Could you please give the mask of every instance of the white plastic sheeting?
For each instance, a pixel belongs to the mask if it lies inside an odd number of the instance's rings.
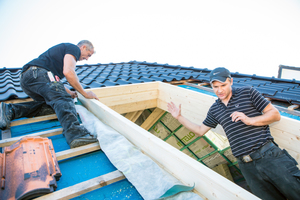
[[[133,145],[122,135],[107,125],[103,123],[84,107],[80,105],[75,105],[76,109],[79,114],[83,124],[88,130],[92,134],[97,136],[101,148],[115,167],[122,172],[126,177],[135,187],[144,199],[149,200],[158,199],[167,192],[170,193],[169,189],[176,185],[182,185],[182,183],[165,171],[160,168],[155,162],[141,152],[138,148]],[[203,199],[193,192],[182,192],[178,193],[175,195],[163,198],[166,200],[199,200]],[[183,188],[193,189],[186,186],[178,188]]]

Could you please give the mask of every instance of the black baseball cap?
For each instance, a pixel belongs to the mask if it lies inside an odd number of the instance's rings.
[[[220,68],[217,68],[211,71],[210,76],[210,83],[212,83],[214,81],[219,81],[223,83],[224,82],[228,79],[226,78],[231,78],[231,75],[229,70],[223,67],[218,67]]]

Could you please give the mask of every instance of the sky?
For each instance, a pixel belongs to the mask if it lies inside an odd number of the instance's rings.
[[[129,62],[133,60],[151,62],[189,67],[213,69],[217,67],[226,67],[232,72],[272,77],[278,75],[278,65],[284,65],[300,67],[300,0],[158,0],[145,1],[141,0],[60,0],[45,1],[35,0],[0,0],[0,68],[20,68],[28,62],[35,58],[52,46],[64,42],[77,43],[84,39],[90,40],[94,45],[96,53],[87,61],[79,61],[77,65],[88,64]]]

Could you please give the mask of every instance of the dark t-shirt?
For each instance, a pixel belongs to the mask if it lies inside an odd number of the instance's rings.
[[[232,91],[232,96],[228,102],[227,106],[219,99],[211,106],[207,114],[206,118],[203,122],[203,124],[209,127],[214,128],[219,124],[222,126],[227,136],[230,143],[233,155],[237,157],[242,155],[246,155],[255,150],[259,148],[263,144],[269,140],[274,140],[270,133],[269,125],[263,126],[250,126],[245,124],[241,121],[233,122],[230,116],[233,112],[237,111],[243,113],[249,117],[254,117],[262,115],[262,112],[270,102],[265,99],[256,89],[248,87],[234,88],[233,86]]]
[[[55,75],[57,75],[60,79],[64,78],[63,69],[64,61],[64,57],[66,54],[70,54],[74,56],[77,62],[79,60],[81,53],[80,48],[77,46],[73,44],[69,43],[62,43],[48,49],[47,51],[42,54],[37,58],[31,61],[25,65],[23,67],[22,72],[26,71],[30,66],[37,66],[45,69],[50,71]]]

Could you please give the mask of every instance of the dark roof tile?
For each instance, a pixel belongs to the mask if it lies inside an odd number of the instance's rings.
[[[105,85],[98,82],[94,80],[95,81],[93,81],[88,85],[92,88],[103,87],[105,87]]]
[[[144,81],[131,77],[127,80],[127,81],[131,83],[143,83]]]
[[[183,67],[179,65],[173,65],[152,63],[133,61],[129,61],[131,62],[88,65],[76,66],[76,72],[81,83],[84,89],[109,86],[146,82],[157,81],[163,81],[165,82],[170,81],[191,79],[191,78],[199,80],[203,82],[209,82],[209,74],[211,70],[204,68]],[[289,102],[299,102],[300,85],[300,81],[265,77],[235,73],[231,73],[234,81],[233,86],[248,86],[253,87],[262,92],[266,96],[271,96],[281,100],[285,98],[292,98]],[[20,89],[20,83],[19,76],[21,72],[21,68],[10,69],[4,68],[0,70],[0,101],[16,98],[24,98],[29,97]],[[60,81],[65,84],[69,89],[73,89],[68,83],[65,78]]]
[[[132,83],[121,78],[118,78],[116,81],[116,83],[120,84],[121,85],[130,84]]]

